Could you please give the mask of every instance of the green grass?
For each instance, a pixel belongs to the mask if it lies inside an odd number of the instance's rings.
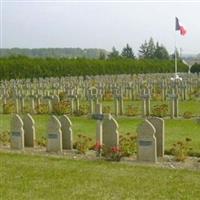
[[[184,112],[188,111],[192,112],[192,115],[195,116],[200,116],[200,102],[199,100],[195,100],[181,101],[180,99],[179,104],[179,112],[180,116],[182,116]],[[133,106],[138,108],[137,116],[139,116],[142,114],[141,111],[142,102],[141,100],[137,101],[124,100],[124,114],[125,112],[126,114],[128,105],[132,105]],[[154,108],[152,107],[156,105],[167,104],[168,106],[168,115],[170,115],[170,104],[169,100],[165,101],[157,101],[151,100],[151,110]],[[109,100],[111,101],[105,101],[101,102],[103,106],[109,106],[111,110],[112,113],[114,113],[114,100]],[[81,100],[80,105],[82,104],[89,103],[86,101],[82,101]],[[2,106],[0,106],[0,113],[4,112],[3,111]],[[0,105],[2,105],[2,101],[0,99]],[[28,104],[30,104],[30,102],[26,102],[26,106]]]
[[[117,163],[113,163],[102,161],[75,161],[62,158],[34,156],[28,155],[12,154],[0,153],[0,199],[4,200],[17,200],[26,199],[37,200],[44,199],[53,200],[57,199],[64,200],[68,199],[73,200],[81,199],[82,200],[107,200],[111,199],[116,200],[128,199],[132,200],[136,199],[141,200],[153,200],[157,199],[162,200],[169,200],[173,199],[180,200],[188,199],[197,200],[199,199],[200,178],[200,173],[194,171],[165,169],[143,166],[136,166],[128,164]]]
[[[182,119],[175,119],[173,120],[169,119],[165,119],[165,149],[168,150],[173,146],[171,145],[179,140],[183,140],[187,137],[191,138],[192,140],[191,144],[193,149],[192,152],[200,153],[200,139],[199,135],[200,131],[200,126],[196,123],[195,119],[188,119],[190,120]],[[96,124],[96,120],[89,119],[86,117],[70,117],[73,127],[74,140],[78,134],[83,134],[91,137],[95,139]],[[123,118],[119,117],[117,121],[119,125],[119,133],[122,134],[129,132],[136,135],[136,130],[139,125],[142,121],[142,119],[134,118],[123,117]],[[42,136],[46,136],[47,132],[47,126],[50,115],[34,115],[33,118],[35,119],[36,127],[36,138],[40,138]],[[4,131],[10,131],[10,115],[0,115],[0,133]]]
[[[180,99],[179,104],[179,115],[182,116],[184,112],[189,111],[191,112],[194,117],[196,116],[200,116],[200,102],[199,100],[181,101]],[[137,115],[141,115],[142,114],[141,111],[142,101],[133,101],[125,100],[124,103],[124,111],[126,114],[127,106],[130,105],[134,106],[138,108],[138,112]],[[170,115],[170,104],[169,100],[167,101],[155,101],[151,100],[151,111],[155,105],[167,104],[168,106],[168,115]],[[110,106],[112,114],[113,112],[114,114],[114,101],[105,101],[104,103],[103,101],[103,106]]]

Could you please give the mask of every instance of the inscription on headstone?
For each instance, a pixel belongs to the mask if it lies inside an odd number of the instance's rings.
[[[48,130],[47,135],[47,151],[50,152],[62,152],[62,139],[61,124],[56,116],[53,115],[50,120],[48,125],[47,132]]]
[[[137,159],[140,161],[145,161],[156,162],[157,160],[157,153],[156,140],[155,133],[156,131],[154,127],[149,121],[145,119],[143,123],[139,126],[137,131],[138,133],[137,139],[138,143]]]

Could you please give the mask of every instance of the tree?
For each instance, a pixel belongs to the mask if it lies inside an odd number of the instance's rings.
[[[140,47],[139,52],[139,57],[142,58],[146,58],[147,56],[147,50],[148,44],[146,40],[145,41]]]
[[[147,55],[148,58],[154,58],[154,56],[156,48],[154,43],[153,38],[150,38],[149,43],[148,41]]]
[[[193,65],[192,66],[190,70],[192,73],[200,73],[200,64],[196,63]]]
[[[127,43],[126,47],[123,48],[121,55],[122,57],[134,59],[135,57],[132,49]]]
[[[118,52],[114,46],[112,49],[112,51],[108,56],[109,59],[112,59],[119,58],[119,50]]]
[[[154,53],[154,57],[158,59],[167,59],[165,60],[169,59],[169,54],[167,50],[163,45],[159,45],[158,41],[156,44],[155,52]]]
[[[182,59],[180,57],[180,55],[177,49],[176,50],[176,56],[177,60],[178,60]],[[170,55],[170,57],[173,61],[175,58],[175,53],[174,53]]]
[[[150,59],[154,58],[154,56],[156,48],[152,37],[151,37],[148,42],[145,40],[144,45],[143,43],[140,47],[139,53],[139,57],[144,58],[150,58]]]
[[[101,60],[105,60],[106,58],[106,54],[104,52],[100,51],[99,58]]]

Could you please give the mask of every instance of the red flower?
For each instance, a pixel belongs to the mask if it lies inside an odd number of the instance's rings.
[[[118,147],[112,147],[111,150],[114,154],[115,153],[120,152],[120,148]]]
[[[99,150],[103,147],[102,146],[99,141],[97,141],[95,146],[95,150],[97,151],[101,151]]]

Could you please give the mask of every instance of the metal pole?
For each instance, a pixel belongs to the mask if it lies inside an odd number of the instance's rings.
[[[175,58],[175,77],[177,73],[177,54],[176,41],[176,28],[175,30],[175,50],[174,54]]]

